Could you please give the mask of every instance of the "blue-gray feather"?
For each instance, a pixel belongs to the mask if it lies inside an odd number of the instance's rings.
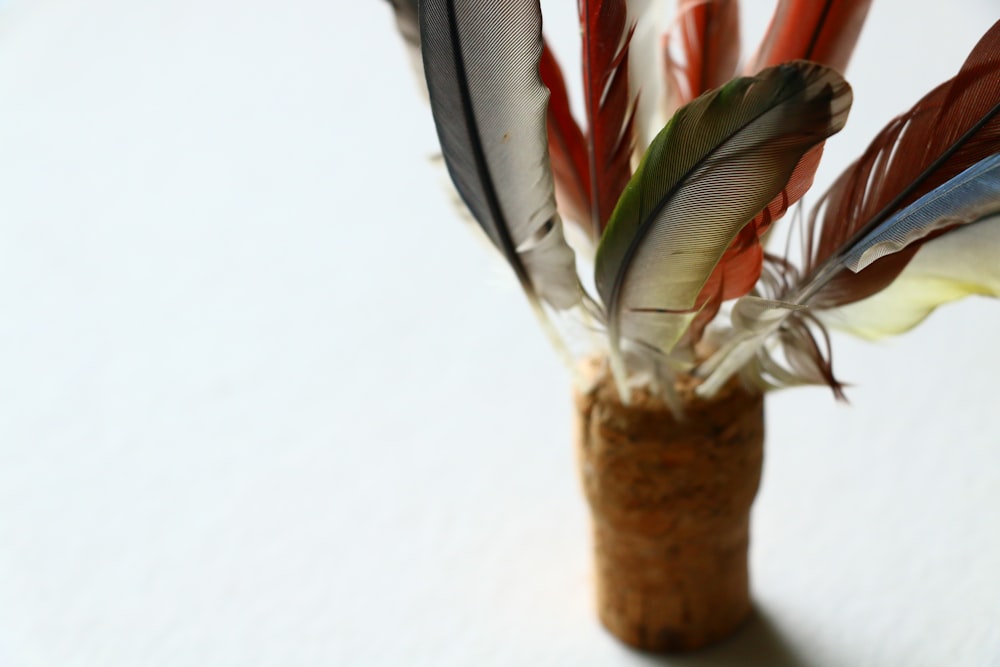
[[[918,199],[879,225],[852,247],[842,258],[841,264],[855,272],[861,271],[878,259],[899,251],[938,230],[973,222],[1000,211],[1000,154],[996,154],[982,160]]]

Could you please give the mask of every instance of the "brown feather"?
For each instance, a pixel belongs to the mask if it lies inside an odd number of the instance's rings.
[[[811,217],[806,231],[807,249],[806,282],[830,259],[845,251],[862,235],[892,214],[982,159],[1000,151],[1000,25],[998,21],[982,38],[956,76],[933,90],[908,111],[888,124],[859,159],[841,175],[825,195]],[[918,247],[918,243],[895,255],[882,258],[857,274],[842,270],[811,301],[815,306],[830,307],[860,300],[884,288],[903,269]]]
[[[585,106],[588,124],[587,140],[591,194],[591,221],[594,238],[599,238],[631,176],[631,157],[633,145],[634,104],[630,96],[628,75],[629,45],[633,30],[627,27],[627,8],[624,0],[580,0],[579,7],[583,39],[583,61]]]

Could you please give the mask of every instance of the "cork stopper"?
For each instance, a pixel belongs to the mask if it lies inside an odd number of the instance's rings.
[[[649,651],[685,651],[705,646],[734,633],[751,611],[748,570],[749,512],[759,484],[763,452],[763,397],[732,383],[709,402],[694,397],[689,380],[677,386],[685,403],[685,417],[679,421],[660,400],[643,393],[634,396],[631,405],[622,406],[611,378],[598,374],[591,389],[576,394],[576,435],[583,486],[592,514],[598,613],[603,624],[624,643]],[[593,363],[588,372],[599,372]]]

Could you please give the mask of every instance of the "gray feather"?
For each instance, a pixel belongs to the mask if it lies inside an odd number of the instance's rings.
[[[575,258],[563,235],[562,224],[557,214],[548,151],[546,123],[548,92],[537,71],[542,48],[539,0],[422,0],[420,4],[420,37],[431,106],[446,165],[459,194],[494,245],[504,254],[531,300],[541,299],[559,310],[579,304],[582,294],[575,268]]]

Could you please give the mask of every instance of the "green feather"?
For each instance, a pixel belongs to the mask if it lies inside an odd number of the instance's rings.
[[[793,62],[765,70],[753,77],[739,78],[700,97],[679,110],[651,144],[620,199],[600,243],[596,258],[596,286],[606,308],[613,369],[622,390],[626,373],[621,357],[622,339],[634,341],[642,349],[669,352],[680,339],[695,314],[698,294],[730,243],[744,227],[783,190],[800,159],[811,148],[842,128],[852,99],[849,85],[833,70],[808,62]]]

